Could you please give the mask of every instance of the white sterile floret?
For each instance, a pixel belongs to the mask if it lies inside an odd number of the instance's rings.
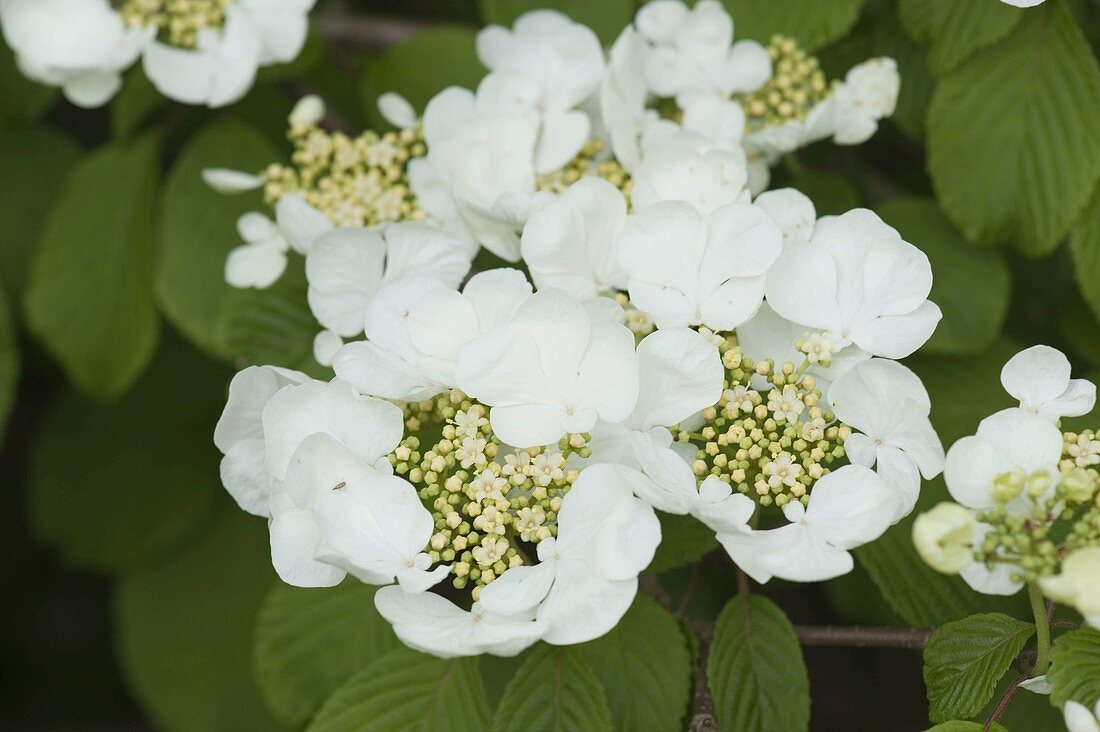
[[[844,81],[833,93],[834,99],[835,128],[833,139],[837,144],[853,145],[865,142],[877,131],[878,121],[893,114],[897,102],[900,85],[900,78],[895,60],[887,57],[869,59],[849,70]]]
[[[1022,513],[1031,507],[1030,491],[1034,491],[1040,499],[1054,490],[1059,474],[1058,464],[1063,448],[1063,435],[1050,421],[1019,408],[1011,408],[996,413],[982,420],[975,435],[959,439],[947,452],[944,477],[951,495],[958,503],[972,510],[986,510],[997,506],[999,497],[1010,513]],[[959,572],[974,590],[988,594],[1012,595],[1023,585],[1011,578],[1018,569],[1011,564],[997,564],[992,570],[983,563],[975,562]],[[975,531],[975,546],[979,546],[991,527],[980,522]],[[994,496],[994,490],[1000,491],[1000,496]]]
[[[1100,732],[1100,700],[1097,701],[1093,711],[1084,705],[1072,700],[1066,700],[1063,709],[1064,719],[1068,732]],[[1003,0],[1020,7],[1029,7],[1039,3],[1033,2],[1026,4],[1019,2],[1011,2]]]
[[[1083,615],[1088,623],[1094,627],[1100,628],[1100,547],[1095,546],[1074,550],[1063,561],[1060,574],[1040,579],[1039,583],[1044,593],[1053,600],[1070,605]]]
[[[315,508],[332,492],[369,490],[373,480],[391,472],[386,455],[396,447],[403,434],[402,411],[393,404],[361,395],[344,381],[311,381],[282,389],[263,407],[262,422],[265,449],[264,464],[266,471],[277,483],[271,499],[271,544],[273,565],[283,581],[298,586],[332,586],[343,579],[346,569],[318,560],[323,532]],[[427,533],[419,537],[421,550],[432,533],[430,524]],[[419,509],[427,514],[411,486],[407,486]],[[420,527],[411,525],[403,528],[411,531]]]
[[[201,175],[203,180],[210,188],[219,193],[229,195],[233,195],[259,189],[264,186],[264,178],[255,174],[224,168],[207,168],[202,171]]]
[[[599,89],[599,111],[602,124],[610,141],[615,158],[627,171],[634,172],[641,158],[640,143],[647,128],[658,119],[656,112],[646,108],[648,90],[642,72],[648,46],[637,31],[629,25],[621,33],[610,50],[607,69]]]
[[[689,204],[677,201],[666,201],[651,205],[629,216],[618,243],[620,263],[629,276],[628,287],[633,304],[651,315],[660,328],[703,324],[714,330],[729,330],[751,318],[763,301],[765,274],[781,252],[781,235],[775,224],[761,211],[750,204],[736,203],[719,208],[705,217]]]
[[[700,0],[690,9],[681,0],[656,0],[643,6],[634,20],[639,33],[654,46],[645,63],[645,76],[650,90],[660,97],[676,97],[693,93],[703,93],[725,98],[733,94],[755,91],[767,81],[772,71],[771,62],[766,50],[756,41],[733,42],[734,27],[733,20],[717,0]]]
[[[521,303],[531,296],[532,289],[520,271],[511,269],[495,269],[474,275],[460,292],[435,280],[415,277],[403,279],[382,288],[367,309],[365,321],[366,340],[347,344],[334,358],[335,373],[362,391],[379,397],[409,401],[421,401],[456,387],[455,367],[460,351],[466,344],[511,318]]]
[[[868,209],[856,209],[839,216],[828,216],[818,219],[809,242],[787,245],[768,273],[766,286],[767,300],[775,311],[784,318],[827,332],[839,350],[853,344],[873,355],[895,358],[908,356],[927,341],[942,316],[940,308],[927,299],[932,283],[932,271],[927,255],[901,239],[899,234]]]
[[[592,316],[583,304],[560,290],[542,290],[523,302],[509,321],[462,347],[455,371],[457,384],[465,393],[492,407],[489,417],[495,433],[503,442],[520,448],[553,443],[566,434],[590,431],[598,419],[613,422],[624,420],[633,410],[638,394],[638,369],[632,332],[622,325]]]
[[[538,143],[535,152],[535,168],[540,173],[558,169],[574,156],[589,137],[591,124],[586,113],[574,109],[590,97],[599,85],[604,71],[603,51],[598,38],[592,30],[553,10],[535,10],[519,15],[511,30],[498,25],[490,25],[477,34],[477,50],[479,58],[490,71],[520,74],[534,82],[538,96],[515,100],[519,104],[528,105],[540,118]]]
[[[7,44],[16,53],[16,61],[22,73],[32,80],[61,88],[68,101],[82,107],[97,107],[106,103],[122,87],[121,73],[136,60],[142,48],[152,36],[152,29],[127,29],[107,0],[0,0],[0,29]]]
[[[554,287],[565,291],[577,299],[586,300],[616,289],[626,289],[626,276],[619,264],[615,244],[627,216],[626,202],[621,192],[610,183],[600,178],[590,177],[576,182],[554,201],[529,219],[521,237],[521,253],[538,288]]]
[[[744,153],[738,145],[731,148],[717,146],[701,135],[683,129],[647,145],[641,162],[634,173],[631,199],[636,211],[661,201],[681,201],[691,204],[705,216],[730,203],[749,201],[747,169]]]
[[[292,248],[300,253],[307,253],[319,236],[333,229],[332,225],[325,216],[308,204],[302,195],[296,193],[283,196],[276,206],[276,222],[259,212],[247,212],[238,219],[237,226],[238,233],[245,243],[230,251],[225,264],[225,278],[227,283],[235,287],[264,289],[270,286],[282,276],[287,264],[287,251]]]
[[[214,431],[214,442],[224,456],[221,462],[221,480],[226,489],[243,510],[258,516],[270,517],[269,502],[277,480],[265,470],[266,451],[262,421],[263,410],[272,397],[285,387],[310,381],[305,373],[271,366],[251,366],[239,372],[232,378],[226,405]]]
[[[416,222],[404,222],[378,228],[344,227],[333,229],[318,238],[307,254],[306,275],[309,285],[307,296],[312,313],[323,326],[344,337],[355,336],[363,331],[367,309],[375,295],[382,286],[412,276],[432,278],[450,287],[456,287],[469,270],[470,262],[467,251],[460,240],[432,226]]]
[[[511,568],[484,588],[479,597],[481,608],[504,616],[515,616],[537,608],[535,617],[543,626],[542,640],[557,645],[581,643],[604,635],[616,625],[630,606],[637,592],[638,574],[648,566],[661,539],[660,524],[651,506],[632,495],[631,486],[640,475],[618,466],[600,464],[586,468],[564,498],[558,517],[558,537],[544,539],[538,543],[538,565]]]
[[[860,431],[848,437],[844,444],[845,452],[853,463],[874,467],[887,484],[897,492],[897,505],[894,521],[899,520],[912,510],[920,491],[921,477],[931,479],[940,474],[944,465],[944,449],[929,420],[931,405],[927,392],[918,376],[906,367],[894,361],[875,358],[857,365],[832,384],[827,395],[831,409],[839,420]]]
[[[1006,363],[1001,372],[1001,383],[1010,395],[1019,400],[1021,408],[1053,421],[1065,417],[1087,415],[1096,404],[1096,385],[1086,379],[1071,379],[1071,364],[1063,353],[1049,346],[1037,345],[1017,353]]]
[[[782,508],[789,524],[775,529],[756,531],[719,532],[718,539],[737,565],[756,581],[763,583],[774,577],[801,582],[823,581],[849,573],[854,565],[850,550],[876,539],[892,524],[896,506],[895,494],[875,472],[861,465],[852,464],[842,467],[816,480],[807,507],[799,501],[792,501]]]

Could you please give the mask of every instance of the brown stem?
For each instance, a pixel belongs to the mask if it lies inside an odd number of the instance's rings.
[[[689,732],[716,732],[718,728],[714,714],[713,703],[707,683],[706,668],[709,650],[709,641],[700,637],[698,661],[695,676],[695,684],[692,717],[688,726]]]
[[[996,707],[986,720],[983,727],[983,732],[989,732],[994,724],[999,720],[1006,710],[1009,704],[1019,689],[1021,684],[1028,678],[1026,673],[1017,677],[1007,689]]]
[[[696,562],[692,564],[692,574],[689,583],[686,588],[680,602],[677,607],[674,614],[678,619],[682,619],[699,585],[701,577],[701,562]]]
[[[858,626],[844,627],[795,625],[795,631],[802,645],[807,646],[871,647],[886,648],[923,649],[931,636],[933,628],[863,627]]]
[[[314,15],[315,26],[328,43],[351,46],[361,50],[379,51],[397,43],[433,25],[433,23],[407,17],[356,14],[351,12],[341,3],[330,3],[326,8]]]

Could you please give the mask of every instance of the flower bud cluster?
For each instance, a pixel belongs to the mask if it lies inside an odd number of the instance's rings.
[[[427,153],[419,126],[382,133],[368,130],[353,139],[343,133],[325,131],[314,119],[301,120],[292,115],[287,136],[294,147],[291,165],[272,164],[263,172],[265,200],[273,205],[285,194],[296,192],[303,194],[310,205],[323,213],[337,226],[371,226],[387,222],[423,220],[426,216],[410,188],[407,167],[409,161]]]
[[[455,389],[434,399],[406,407],[406,424],[415,424],[419,429],[442,424],[440,439],[424,451],[419,437],[407,436],[388,458],[396,473],[412,482],[435,523],[435,530],[425,550],[433,563],[453,563],[452,585],[459,590],[470,585],[474,601],[485,586],[511,568],[527,564],[534,555],[533,545],[557,534],[557,515],[563,500],[579,471],[566,469],[565,459],[574,452],[585,458],[589,453],[586,435],[571,435],[562,439],[556,449],[535,447],[524,450],[505,450],[489,425],[487,408]]]
[[[632,304],[627,293],[615,293],[614,299],[623,309],[625,318],[624,323],[639,340],[656,330],[656,325],[651,315],[639,309]]]
[[[176,47],[191,49],[197,46],[198,31],[208,28],[221,28],[225,20],[226,10],[233,0],[125,0],[118,5],[116,11],[128,28],[143,28],[152,26],[158,28],[158,36],[163,42]]]
[[[817,58],[808,54],[791,38],[780,35],[774,35],[766,48],[772,60],[774,72],[771,78],[759,89],[749,94],[741,95],[737,98],[745,113],[747,130],[751,131],[793,120],[802,120],[814,106],[830,95],[837,82],[828,83]]]
[[[718,404],[703,411],[704,424],[698,434],[680,430],[675,437],[680,441],[689,441],[699,447],[693,463],[693,470],[700,480],[712,475],[729,484],[736,490],[753,498],[762,506],[776,505],[782,507],[795,500],[808,505],[812,485],[845,457],[844,442],[852,432],[851,426],[836,422],[835,415],[822,406],[823,397],[814,377],[805,373],[809,360],[798,367],[789,362],[777,366],[771,359],[756,361],[746,355],[731,337],[714,336],[718,341],[725,371],[724,390]],[[768,388],[759,388],[762,380]]]
[[[536,180],[537,190],[553,193],[562,193],[581,178],[592,176],[597,176],[609,182],[621,191],[629,204],[632,181],[630,174],[617,160],[604,155],[605,145],[604,141],[598,138],[591,138],[570,161],[560,168],[538,176]]]

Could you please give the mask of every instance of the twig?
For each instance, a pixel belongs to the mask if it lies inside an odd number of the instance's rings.
[[[688,726],[689,732],[716,732],[718,728],[714,713],[713,703],[707,683],[706,668],[709,651],[709,641],[700,637],[698,661],[695,676],[695,684],[693,706],[693,714]]]
[[[682,619],[699,585],[701,577],[701,562],[696,562],[692,564],[692,574],[689,582],[684,592],[683,596],[674,613],[678,619]]]
[[[648,572],[643,572],[639,577],[639,589],[652,597],[660,603],[665,609],[670,610],[672,609],[671,599],[668,593],[660,583],[656,576]]]
[[[340,3],[331,3],[323,10],[314,15],[314,22],[318,30],[327,42],[355,47],[361,50],[378,51],[386,48],[405,39],[426,28],[431,27],[433,23],[406,17],[355,14],[350,12]]]
[[[989,732],[994,724],[997,722],[1004,713],[1012,699],[1018,691],[1021,685],[1029,676],[1025,673],[1017,677],[1007,689],[999,702],[997,706],[986,720],[983,727],[983,732]]]
[[[932,628],[863,627],[858,626],[844,627],[795,625],[795,631],[802,645],[807,646],[860,647],[921,649],[925,647],[932,633]]]

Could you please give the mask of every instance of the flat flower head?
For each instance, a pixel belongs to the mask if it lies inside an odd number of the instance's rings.
[[[522,447],[550,444],[568,433],[587,432],[601,419],[614,422],[624,420],[633,409],[638,393],[638,373],[633,334],[624,326],[593,317],[580,302],[559,290],[542,290],[523,302],[510,320],[462,347],[456,368],[456,383],[464,392],[492,407],[490,420],[497,435],[507,444]]]
[[[786,247],[768,274],[766,290],[768,302],[775,311],[785,318],[827,332],[839,349],[853,344],[870,354],[893,358],[906,357],[928,340],[941,317],[940,309],[926,298],[932,285],[932,273],[928,258],[868,209],[856,209],[839,216],[818,219],[810,242]]]
[[[700,135],[684,130],[662,138],[646,151],[634,175],[631,196],[634,207],[639,210],[661,201],[683,201],[694,206],[705,216],[730,203],[747,202],[749,197],[747,189],[748,175],[744,153],[738,145],[731,148],[718,147]]]
[[[618,262],[615,244],[626,219],[627,212],[625,199],[619,190],[603,179],[593,177],[583,179],[572,185],[566,192],[529,219],[522,233],[521,251],[535,284],[540,288],[552,287],[565,291],[577,299],[586,300],[616,289],[625,289],[626,277]]]
[[[1062,417],[1086,415],[1091,411],[1096,401],[1096,385],[1084,379],[1072,379],[1070,362],[1061,352],[1048,346],[1037,345],[1017,353],[1006,363],[1001,372],[1001,383],[1010,395],[1019,400],[1021,408],[1055,422]]]
[[[691,205],[674,200],[652,205],[629,216],[618,244],[620,263],[629,276],[628,287],[632,302],[640,309],[652,315],[659,328],[704,325],[714,330],[729,330],[746,321],[757,311],[763,299],[764,275],[780,253],[781,235],[773,220],[750,204],[735,203],[722,207],[705,217]]]

